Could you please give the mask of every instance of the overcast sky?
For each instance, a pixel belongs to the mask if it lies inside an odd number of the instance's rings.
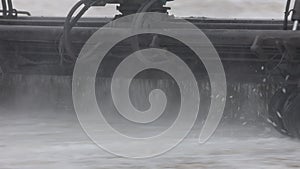
[[[194,16],[201,16],[223,18],[282,18],[285,6],[286,0],[175,0],[174,2],[170,2],[168,6],[172,7],[171,13],[177,16],[183,17]],[[16,8],[20,10],[26,10],[30,11],[33,15],[44,16],[65,16],[72,6],[72,5],[79,0],[13,0]],[[99,7],[91,9],[88,14],[90,16],[113,16],[116,12],[115,6],[109,6],[105,7]]]

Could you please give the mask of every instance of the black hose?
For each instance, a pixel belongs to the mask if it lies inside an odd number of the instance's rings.
[[[3,14],[3,16],[6,16],[7,14],[7,9],[6,0],[2,0]]]
[[[150,7],[156,2],[159,0],[150,0],[152,1],[147,1],[138,9],[137,13],[140,13],[147,12]]]
[[[15,9],[14,8],[13,12],[15,15],[16,16],[19,14],[23,14],[29,16],[31,16],[31,13],[27,11],[19,11]]]
[[[72,60],[76,60],[76,57],[74,52],[72,48],[69,36],[71,30],[75,25],[77,22],[82,16],[89,8],[88,6],[84,6],[82,10],[78,13],[76,17],[72,20],[72,17],[78,8],[84,4],[84,1],[79,1],[71,10],[68,15],[65,22],[64,27],[64,31],[63,36],[64,46],[66,51],[68,55]]]
[[[288,29],[288,18],[290,14],[291,10],[290,12],[290,8],[291,0],[287,0],[285,12],[284,19],[284,24],[283,29],[286,30]]]
[[[102,0],[90,1],[92,0],[81,0],[74,5],[68,14],[64,25],[64,30],[62,38],[64,46],[68,56],[69,56],[72,61],[76,60],[77,58],[72,47],[70,39],[70,35],[71,29],[75,26],[78,21],[90,7]],[[158,1],[159,0],[151,0],[150,2],[148,1],[142,5],[140,9],[137,11],[142,13],[147,11],[154,3]],[[75,16],[73,20],[72,19],[72,18],[74,14],[78,9],[78,8],[83,5],[85,5],[84,6],[79,13]],[[143,19],[141,18],[136,18],[136,21],[139,22],[139,19]],[[62,54],[62,60],[65,59]]]
[[[152,1],[147,1],[142,4],[141,6],[137,11],[137,13],[141,13],[140,15],[135,16],[133,23],[134,27],[134,31],[143,25],[141,25],[144,15],[142,13],[147,12],[152,5],[153,5],[158,1],[160,0],[150,0]],[[139,42],[138,37],[135,37],[133,40],[131,45],[134,51],[136,51],[140,50]]]
[[[76,60],[77,58],[72,47],[70,39],[70,32],[72,29],[83,15],[88,11],[88,9],[96,3],[99,1],[81,0],[73,6],[66,18],[66,20],[64,26],[63,40],[65,49],[68,55],[72,61]],[[85,5],[84,6],[76,16],[75,16],[73,20],[72,18],[74,14],[78,9],[78,8],[83,5]]]

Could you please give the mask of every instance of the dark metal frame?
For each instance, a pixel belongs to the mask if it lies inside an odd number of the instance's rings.
[[[13,5],[12,0],[1,0],[2,4],[2,10],[0,10],[1,14],[2,12],[2,17],[5,18],[15,18],[19,15],[17,14],[23,14],[28,16],[32,16],[31,15],[29,12],[25,11],[19,11],[13,8]]]

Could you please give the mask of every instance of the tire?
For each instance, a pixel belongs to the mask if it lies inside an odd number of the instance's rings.
[[[283,109],[286,101],[290,94],[294,90],[291,88],[285,88],[287,89],[285,93],[281,89],[276,92],[275,93],[271,99],[269,105],[269,112],[268,117],[269,115],[269,120],[272,124],[275,129],[280,133],[284,135],[289,135],[283,121],[283,113],[284,113]]]
[[[290,136],[296,138],[300,138],[300,89],[296,89],[290,94],[285,103],[283,109],[284,114],[283,115],[283,123]]]

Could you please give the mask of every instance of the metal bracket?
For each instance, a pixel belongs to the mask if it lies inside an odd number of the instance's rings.
[[[265,59],[272,59],[269,57],[273,57],[268,53],[267,52],[267,48],[277,48],[281,55],[286,54],[287,56],[287,60],[292,62],[293,61],[294,61],[297,55],[300,55],[299,51],[298,53],[296,48],[300,48],[300,44],[296,44],[298,39],[299,41],[300,37],[294,36],[296,37],[283,37],[284,35],[282,36],[277,36],[279,37],[271,36],[257,36],[254,41],[251,47],[251,51],[257,56],[260,58]]]
[[[26,16],[31,16],[31,14],[29,12],[25,11],[19,11],[13,8],[13,5],[12,0],[2,0],[2,8],[4,9],[0,10],[0,13],[2,13],[2,17],[1,15],[0,18],[17,18],[19,14],[28,15]]]

